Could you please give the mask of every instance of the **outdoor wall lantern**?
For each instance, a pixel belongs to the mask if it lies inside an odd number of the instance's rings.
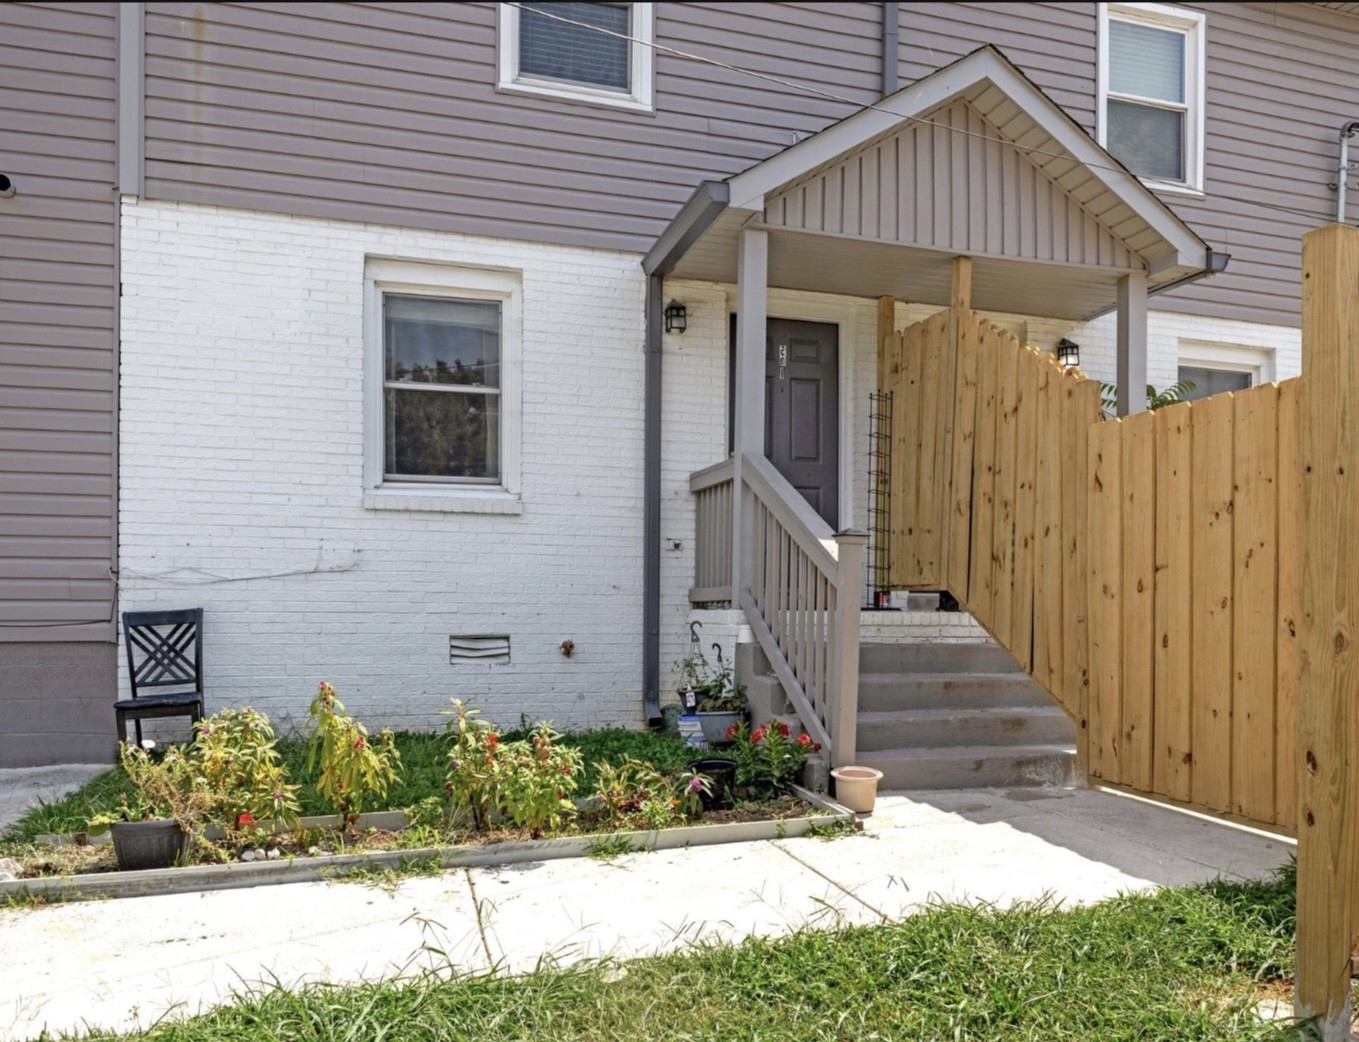
[[[685,305],[673,299],[664,309],[665,333],[684,333],[687,327],[687,310]]]
[[[1080,362],[1080,348],[1078,344],[1067,338],[1063,338],[1059,342],[1056,349],[1056,356],[1059,363],[1065,368],[1078,367]]]

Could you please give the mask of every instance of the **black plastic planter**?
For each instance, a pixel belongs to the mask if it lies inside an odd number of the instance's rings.
[[[141,822],[122,822],[111,825],[110,830],[119,868],[123,870],[136,870],[172,867],[187,848],[188,835],[174,819]]]
[[[690,771],[706,775],[711,778],[711,792],[700,794],[705,811],[725,808],[731,805],[731,790],[734,786],[737,764],[735,760],[714,757],[692,761],[687,766]]]

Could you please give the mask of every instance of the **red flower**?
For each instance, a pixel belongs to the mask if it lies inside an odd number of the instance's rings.
[[[489,748],[493,750],[497,748],[498,744],[498,735],[494,732],[488,732],[487,742],[488,741]]]
[[[785,723],[779,722],[777,726],[780,733],[783,737],[788,737],[790,734],[790,727]]]
[[[758,742],[762,741],[766,733],[766,729],[762,727],[756,730],[751,737],[753,742]]]
[[[731,724],[727,729],[724,736],[724,740],[731,741],[734,737],[739,729],[739,725],[735,724]]]
[[[809,734],[804,733],[799,735],[797,740],[798,744],[805,746],[812,744]]]
[[[812,747],[812,752],[817,752],[821,751],[822,747],[821,743],[814,743]]]
[[[241,812],[236,819],[236,826],[243,828],[253,823],[253,816],[248,812]]]

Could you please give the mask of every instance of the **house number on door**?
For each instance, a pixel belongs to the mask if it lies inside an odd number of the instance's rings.
[[[779,370],[778,377],[781,381],[785,379],[785,373],[788,361],[788,347],[785,343],[778,346],[778,358]]]

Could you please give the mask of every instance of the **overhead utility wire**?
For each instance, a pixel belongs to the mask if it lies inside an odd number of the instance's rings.
[[[1048,151],[1040,148],[1022,146],[1010,140],[941,124],[929,119],[899,112],[879,102],[862,103],[830,91],[661,44],[549,12],[541,7],[527,8],[522,3],[511,2],[506,5],[529,13],[647,47],[653,50],[751,77],[848,105],[880,111],[906,121],[1011,148],[1026,155],[1035,155],[1075,161],[1068,153]],[[1236,203],[1313,219],[1324,219],[1325,215],[1297,208],[1237,197],[1228,197]],[[1126,175],[1128,170],[1095,163],[1086,163],[1087,168]]]

